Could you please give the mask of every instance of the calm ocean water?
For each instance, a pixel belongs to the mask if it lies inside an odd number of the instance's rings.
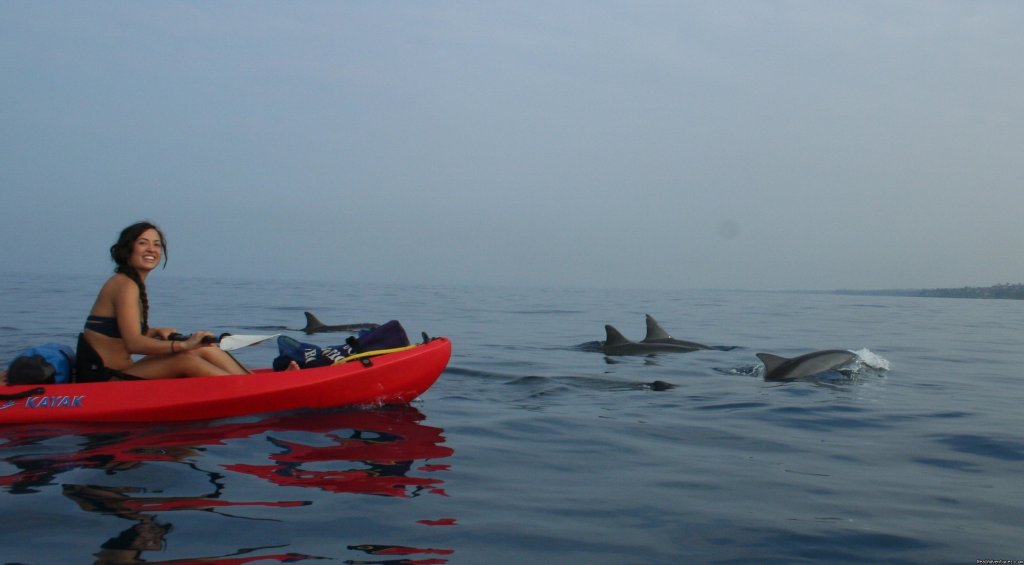
[[[0,428],[0,563],[314,563],[325,559],[345,563],[785,563],[812,562],[973,563],[985,559],[1024,560],[1024,440],[1021,429],[1024,302],[740,292],[481,288],[184,279],[157,272],[150,280],[153,324],[244,334],[302,328],[306,309],[329,323],[401,320],[410,334],[448,335],[455,345],[451,364],[438,383],[411,407],[290,413],[186,424],[133,426],[21,426]],[[73,342],[103,278],[1,275],[0,361],[5,364],[23,347],[47,341]],[[829,348],[852,349],[890,365],[799,382],[764,382],[755,352],[789,356]],[[645,357],[608,357],[576,346],[604,338],[603,325],[609,322],[634,339],[643,338],[645,312],[653,315],[676,337],[738,349]],[[238,356],[251,365],[268,365],[276,352],[272,344],[249,348]],[[290,334],[325,346],[341,342],[347,334],[302,335]],[[650,388],[656,379],[676,385],[667,391]]]

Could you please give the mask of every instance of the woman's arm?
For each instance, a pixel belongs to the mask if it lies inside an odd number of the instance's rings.
[[[202,342],[204,338],[213,336],[209,331],[195,331],[187,341],[168,341],[169,335],[177,331],[173,328],[150,328],[145,335],[141,330],[141,306],[138,286],[128,277],[118,277],[113,294],[113,300],[116,319],[125,347],[130,354],[147,355],[162,355],[192,350],[210,344]]]
[[[169,338],[172,334],[178,333],[176,328],[164,327],[158,327],[154,328],[149,328],[149,329],[146,335],[149,337],[161,340],[165,340]]]

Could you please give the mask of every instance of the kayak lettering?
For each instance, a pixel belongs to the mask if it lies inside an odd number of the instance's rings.
[[[1,407],[0,405],[0,410],[4,410],[12,407],[16,405],[18,403],[14,400],[10,400],[5,402]]]
[[[61,395],[54,395],[52,396],[28,397],[25,401],[25,408],[82,408],[85,395],[77,395],[73,396]]]

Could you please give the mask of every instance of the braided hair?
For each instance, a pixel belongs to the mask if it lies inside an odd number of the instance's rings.
[[[131,225],[122,230],[118,240],[110,249],[111,257],[116,265],[115,273],[123,274],[129,277],[138,286],[142,305],[142,330],[144,334],[148,329],[148,298],[145,285],[142,278],[138,272],[129,262],[136,241],[145,231],[153,229],[160,235],[164,267],[166,267],[167,257],[167,242],[161,230],[155,225],[147,221],[142,221]]]

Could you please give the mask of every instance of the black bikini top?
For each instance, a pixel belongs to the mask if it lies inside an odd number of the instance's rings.
[[[84,328],[113,338],[122,338],[118,326],[116,317],[112,317],[89,315],[86,320]]]

